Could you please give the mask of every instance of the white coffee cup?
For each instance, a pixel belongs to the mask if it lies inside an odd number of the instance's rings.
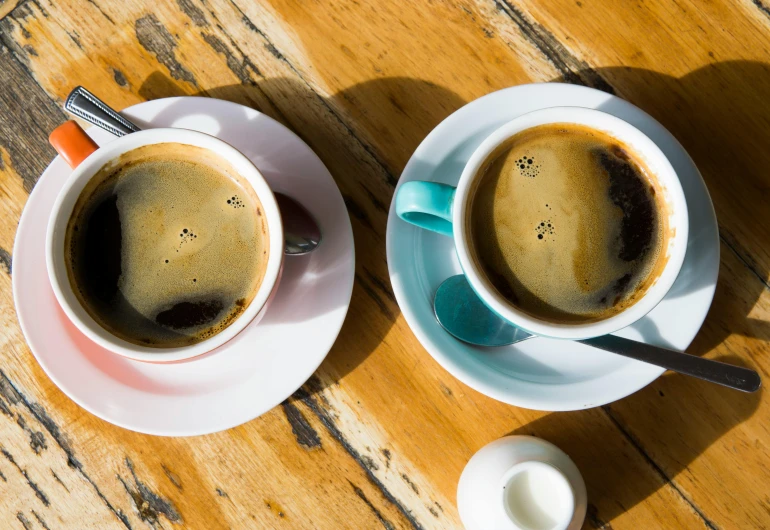
[[[122,356],[142,361],[157,362],[180,361],[209,352],[229,341],[253,321],[262,316],[277,287],[284,258],[284,240],[281,216],[274,196],[265,178],[249,159],[232,146],[212,136],[191,130],[163,128],[140,131],[117,139],[99,149],[74,122],[69,122],[52,134],[51,141],[69,163],[76,167],[65,183],[54,204],[49,221],[46,238],[46,259],[49,278],[57,300],[71,322],[90,339],[104,348]],[[84,308],[75,294],[69,280],[66,263],[65,240],[66,229],[75,204],[81,192],[92,177],[104,166],[124,153],[143,146],[161,143],[173,143],[189,145],[206,149],[226,160],[232,167],[252,188],[262,206],[268,229],[268,259],[263,279],[251,302],[230,325],[210,338],[188,346],[165,348],[157,348],[133,344],[112,334],[94,320]]]
[[[396,211],[401,218],[420,227],[453,237],[460,264],[472,288],[487,306],[504,319],[531,333],[547,337],[577,340],[595,337],[615,332],[635,322],[647,314],[665,297],[679,274],[685,255],[688,237],[688,212],[684,193],[675,171],[661,150],[643,133],[625,121],[601,111],[578,107],[552,107],[523,115],[505,124],[489,135],[472,154],[465,166],[456,188],[435,182],[412,181],[401,184],[396,193]],[[536,126],[557,123],[583,125],[603,132],[627,145],[652,173],[660,186],[665,206],[660,211],[668,216],[669,235],[666,248],[662,249],[665,266],[641,298],[620,312],[602,320],[588,323],[557,323],[537,318],[519,309],[504,298],[486,281],[471,257],[466,219],[470,192],[483,164],[496,148],[516,134]]]

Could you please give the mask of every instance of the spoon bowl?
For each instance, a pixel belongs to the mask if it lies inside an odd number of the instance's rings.
[[[506,321],[489,309],[473,290],[465,276],[461,274],[449,278],[440,285],[434,298],[434,313],[442,328],[459,340],[476,346],[495,347],[511,345],[534,336]],[[756,371],[664,348],[611,335],[575,341],[613,353],[746,392],[754,392],[761,387],[761,379]]]

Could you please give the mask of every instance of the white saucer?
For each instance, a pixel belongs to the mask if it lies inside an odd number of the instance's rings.
[[[419,229],[398,219],[393,202],[390,209],[387,230],[387,259],[395,296],[407,322],[423,346],[451,374],[478,391],[503,402],[532,409],[557,411],[581,409],[603,405],[626,396],[644,387],[662,374],[663,369],[572,342],[537,337],[505,348],[477,348],[461,343],[442,330],[435,318],[432,307],[434,293],[443,280],[461,271],[451,238]],[[667,156],[680,178],[688,204],[690,231],[686,258],[680,275],[666,298],[646,317],[616,334],[623,337],[680,350],[687,348],[703,323],[714,295],[719,266],[719,240],[716,219],[708,192],[697,168],[678,141],[660,124],[642,110],[619,98],[597,90],[573,85],[549,83],[517,86],[487,95],[464,106],[438,125],[419,146],[403,171],[399,184],[413,180],[431,180],[456,185],[468,157],[487,135],[506,122],[524,113],[552,106],[578,106],[598,109],[624,119],[649,136]]]
[[[54,199],[71,170],[60,157],[54,159],[39,180],[29,198],[19,224],[14,251],[13,293],[21,327],[34,356],[54,383],[76,403],[102,419],[125,428],[149,434],[176,436],[207,434],[236,426],[255,418],[283,401],[305,382],[324,359],[338,335],[349,306],[354,278],[354,252],[352,231],[344,201],[331,175],[317,156],[298,136],[276,121],[251,108],[216,99],[187,97],[156,100],[133,106],[122,112],[141,127],[182,127],[212,134],[230,143],[254,161],[274,190],[283,192],[304,204],[320,224],[323,240],[317,251],[305,256],[287,257],[279,289],[263,320],[248,327],[229,343],[202,357],[176,364],[152,364],[129,360],[108,352],[90,341],[71,324],[57,304],[47,276],[44,247],[46,226]],[[110,134],[93,126],[88,132],[102,146],[115,138]]]

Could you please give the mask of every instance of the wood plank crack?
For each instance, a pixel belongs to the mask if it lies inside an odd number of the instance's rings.
[[[193,4],[192,0],[177,0],[177,4],[182,11],[191,19],[196,26],[201,27],[207,26],[209,25],[202,10]]]
[[[28,473],[25,469],[21,468],[14,458],[4,447],[0,446],[0,452],[19,472],[25,479],[27,484],[33,491],[38,498],[46,507],[50,506],[50,502],[48,497],[40,488],[37,484],[29,478]]]
[[[535,46],[555,67],[562,75],[566,82],[593,87],[611,94],[615,94],[613,87],[587,63],[577,58],[550,32],[542,25],[529,19],[520,9],[516,7],[508,0],[494,0],[498,10],[506,14],[520,30],[521,34]]]
[[[6,375],[0,368],[0,394],[13,404],[21,404],[42,424],[51,437],[67,456],[67,462],[69,466],[77,471],[92,487],[97,495],[105,505],[128,530],[133,530],[128,518],[120,509],[115,508],[104,495],[91,477],[87,474],[78,460],[66,436],[60,430],[58,426],[50,417],[42,406],[37,403],[31,402],[19,391]],[[64,483],[59,480],[65,488]]]
[[[113,19],[108,15],[102,9],[96,2],[95,0],[86,0],[95,7],[100,13],[110,24],[115,25],[115,23]]]
[[[719,238],[723,244],[729,248],[736,256],[747,268],[764,286],[764,288],[770,290],[770,283],[768,283],[768,280],[760,275],[755,268],[735,247],[731,242],[726,239],[721,230],[720,231]]]
[[[12,271],[12,257],[10,253],[6,250],[0,246],[0,267],[3,271],[9,275],[11,275]]]
[[[587,509],[586,519],[592,526],[598,530],[613,530],[611,524],[601,519],[598,514],[598,510],[595,505],[589,503]]]
[[[770,18],[770,7],[764,4],[765,3],[761,0],[753,0],[753,4],[765,15]]]
[[[369,285],[363,277],[356,272],[355,277],[356,282],[364,291],[376,304],[382,313],[391,321],[393,321],[395,317],[389,306],[385,302],[379,295],[375,289]]]
[[[394,525],[387,519],[381,513],[366,496],[362,489],[354,484],[349,480],[347,481],[353,489],[354,493],[367,505],[386,530],[395,530]]]
[[[83,49],[82,43],[81,43],[79,34],[75,31],[73,30],[72,32],[68,31],[66,31],[67,35],[80,50],[84,50]]]
[[[228,494],[223,490],[221,488],[217,487],[215,490],[217,495],[220,497],[221,497],[225,498],[229,500],[230,499]]]
[[[418,522],[411,511],[392,495],[382,482],[374,475],[373,471],[336,425],[334,418],[320,406],[312,394],[312,389],[321,387],[320,383],[314,375],[304,386],[294,393],[293,397],[302,401],[318,418],[331,435],[360,466],[364,471],[372,484],[380,490],[385,498],[395,506],[416,530],[422,530],[423,526]]]
[[[21,523],[25,530],[33,530],[33,528],[32,524],[26,517],[23,513],[24,512],[17,512],[16,517]]]
[[[370,190],[366,186],[362,186],[367,194],[370,201],[375,208],[381,212],[387,215],[389,212],[389,207],[382,202],[377,195],[376,195]]]
[[[197,88],[198,84],[193,74],[182,65],[176,58],[175,50],[177,43],[174,37],[154,14],[149,14],[135,21],[135,32],[137,39],[142,47],[155,56],[158,61],[167,68],[171,76],[175,79],[188,82]]]
[[[13,414],[10,409],[7,403],[2,399],[0,399],[0,413],[2,413],[6,415],[6,416],[13,417]]]
[[[70,493],[70,490],[53,469],[50,469],[51,473],[53,477],[64,489],[67,493]]]
[[[241,57],[240,62],[233,52],[222,39],[215,35],[209,33],[201,32],[201,36],[204,40],[214,51],[223,56],[228,67],[241,82],[241,84],[255,88],[260,92],[261,96],[267,100],[277,114],[285,123],[290,123],[272,99],[256,81],[252,79],[249,70],[261,79],[265,79],[260,70],[241,49],[219,22],[218,18],[213,10],[209,10],[210,15],[216,23],[216,28],[229,39],[230,45]],[[211,27],[204,12],[189,0],[178,0],[179,6],[191,19],[197,27]]]
[[[162,497],[154,492],[143,482],[137,477],[133,463],[127,456],[124,461],[132,476],[134,485],[130,485],[128,481],[119,475],[116,475],[119,480],[130,497],[141,519],[155,528],[160,525],[160,521],[159,517],[162,515],[171,522],[177,524],[182,524],[183,520],[173,503],[168,499]]]
[[[242,55],[243,60],[239,61],[223,41],[213,34],[202,33],[202,37],[207,44],[216,52],[222,54],[228,67],[239,80],[245,85],[253,85],[257,84],[251,78],[248,71],[250,69],[254,71],[258,76],[262,77],[258,69],[249,59]]]
[[[293,433],[298,443],[306,449],[312,449],[317,447],[321,447],[321,441],[319,436],[299,409],[288,399],[280,404],[290,425]]]
[[[44,530],[51,530],[50,528],[42,518],[34,509],[30,510],[32,514],[37,520]]]
[[[27,52],[12,40],[9,29],[13,28],[13,14],[0,22],[0,84],[3,88],[0,92],[0,147],[7,152],[7,160],[3,160],[3,166],[10,165],[23,180],[25,190],[30,193],[39,177],[56,153],[47,141],[48,133],[67,119],[63,112],[36,80],[20,55]],[[17,133],[25,130],[25,134]]]
[[[39,431],[34,431],[29,427],[27,426],[26,422],[21,414],[17,414],[17,425],[30,437],[30,446],[35,453],[39,455],[42,451],[47,449],[47,445],[43,433]]]
[[[672,488],[690,507],[699,517],[705,526],[711,530],[718,530],[718,528],[695,504],[677,485],[642,447],[641,443],[631,432],[626,429],[614,415],[610,406],[606,405],[601,407],[606,415],[614,425],[626,438],[645,460],[654,470],[664,482]]]
[[[345,194],[343,197],[349,215],[351,215],[369,229],[376,233],[376,231],[363,207],[356,202],[353,198]]]
[[[161,464],[161,467],[167,477],[171,483],[181,491],[183,490],[181,480],[179,476],[168,468],[165,464]]]
[[[415,483],[412,481],[406,473],[401,473],[401,477],[408,486],[413,490],[415,494],[419,496],[419,490]]]
[[[124,88],[128,88],[129,84],[123,72],[111,66],[111,70],[113,74],[113,78],[118,85]]]
[[[397,301],[393,292],[390,284],[368,270],[368,268],[364,266],[363,268],[364,272],[371,283],[389,300],[394,304],[397,304]]]

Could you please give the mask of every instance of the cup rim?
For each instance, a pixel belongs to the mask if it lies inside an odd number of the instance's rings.
[[[265,178],[251,160],[231,145],[211,135],[193,130],[174,128],[154,128],[133,133],[116,139],[98,149],[73,170],[56,198],[48,221],[46,235],[46,263],[49,280],[57,301],[69,320],[85,335],[100,346],[116,354],[135,360],[159,363],[185,360],[210,352],[232,339],[261,314],[277,285],[284,257],[284,242],[282,221],[276,200]],[[121,154],[139,147],[161,143],[173,143],[190,145],[207,149],[227,160],[252,188],[261,203],[268,226],[268,261],[262,281],[248,306],[229,326],[212,337],[191,345],[166,348],[156,348],[134,344],[112,334],[92,318],[75,295],[66,272],[64,245],[66,227],[77,199],[85,186],[100,169]]]
[[[454,240],[460,264],[472,288],[487,306],[501,317],[526,331],[539,336],[575,340],[585,339],[612,333],[624,328],[645,316],[664,298],[677,278],[685,257],[689,229],[687,204],[679,178],[665,155],[653,141],[638,129],[626,121],[601,111],[583,107],[559,106],[528,112],[506,123],[490,134],[473,152],[463,170],[458,184],[453,211]],[[471,186],[480,168],[494,150],[513,135],[536,126],[556,123],[577,124],[600,130],[628,145],[646,162],[662,187],[669,207],[669,227],[675,230],[669,241],[664,269],[640,299],[619,313],[595,322],[583,323],[555,323],[535,317],[515,307],[487,284],[470,255],[465,219]]]

